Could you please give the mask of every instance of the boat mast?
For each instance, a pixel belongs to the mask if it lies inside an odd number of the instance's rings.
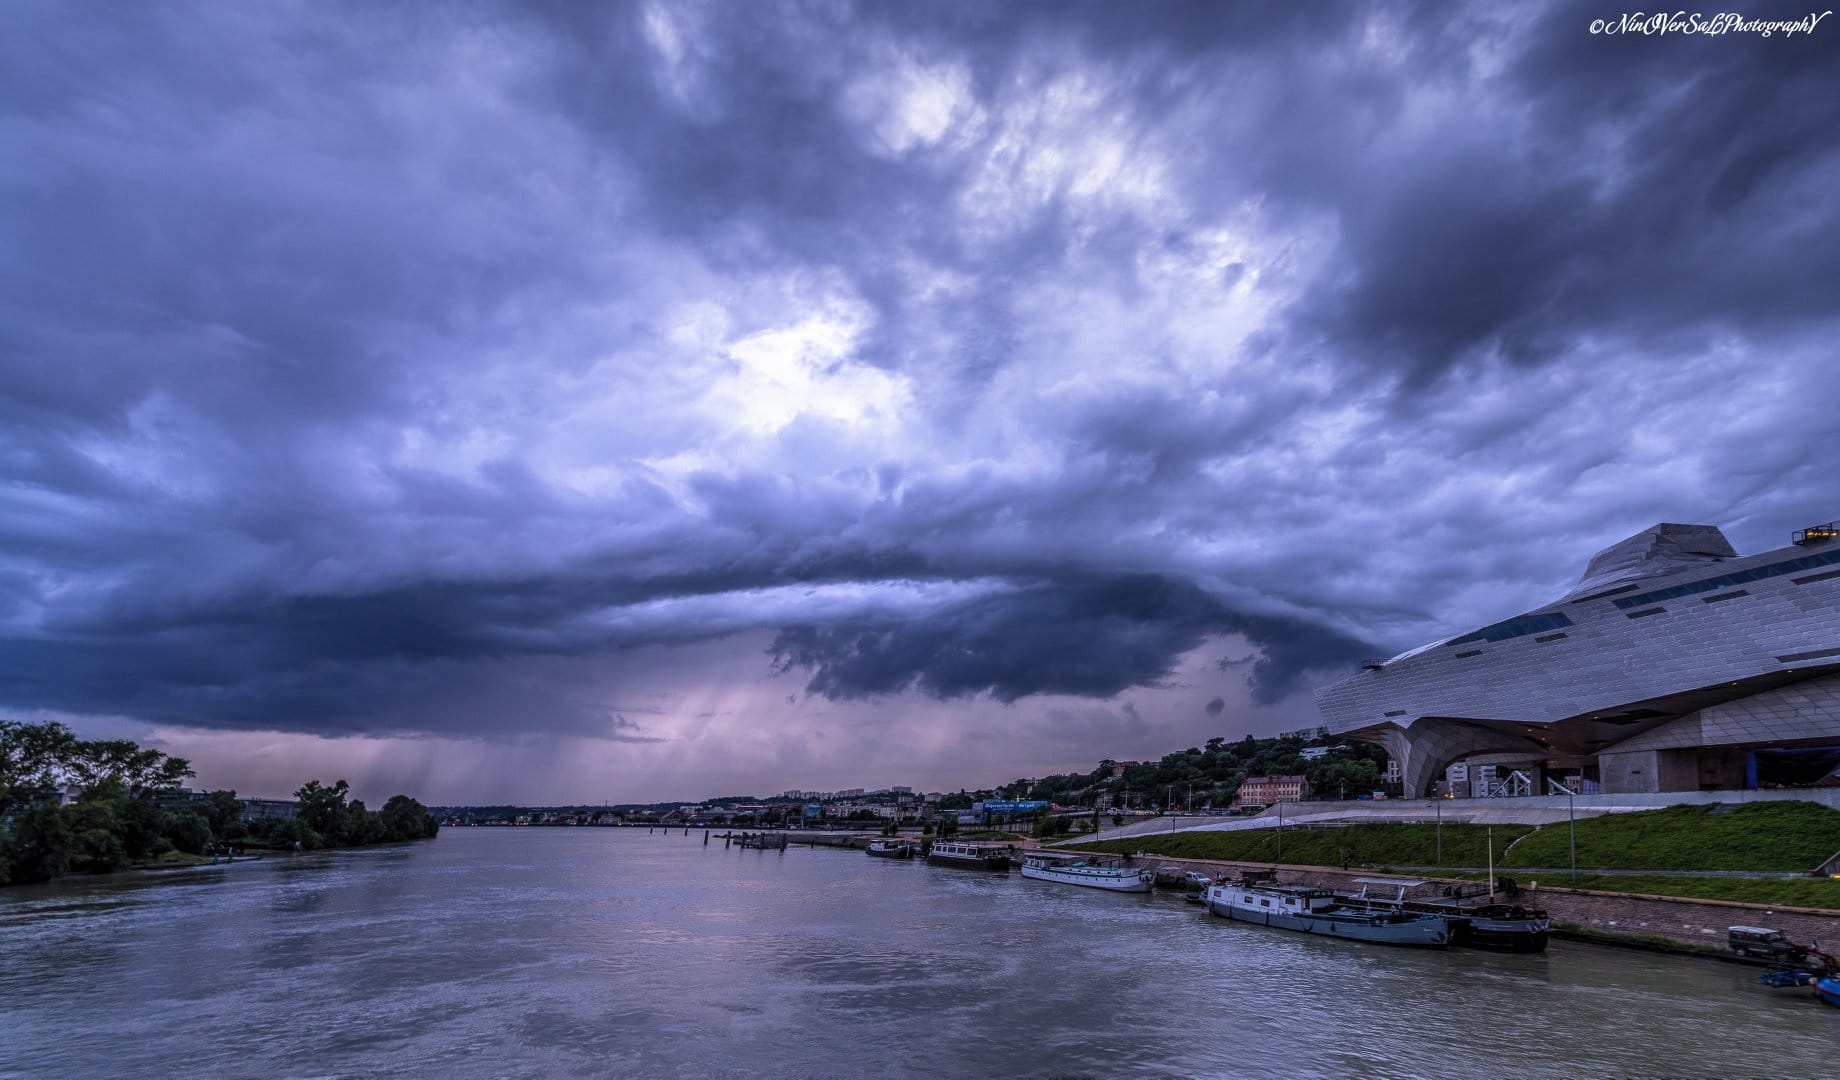
[[[1488,845],[1488,882],[1490,898],[1494,899],[1495,889],[1495,878],[1493,860],[1492,837],[1492,825],[1487,831]]]

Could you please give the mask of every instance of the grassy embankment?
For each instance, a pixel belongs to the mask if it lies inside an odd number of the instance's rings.
[[[1813,803],[1783,802],[1726,807],[1680,806],[1648,812],[1606,815],[1577,821],[1578,888],[1840,910],[1840,881],[1814,878],[1786,879],[1680,877],[1667,871],[1702,870],[1806,872],[1840,850],[1840,812]],[[1330,828],[1285,830],[1282,862],[1339,867],[1345,854],[1352,865],[1383,867],[1478,867],[1486,861],[1486,826],[1444,825],[1442,861],[1435,858],[1435,825],[1369,824]],[[1177,857],[1279,862],[1277,841],[1272,829],[1240,832],[1193,833],[1102,842],[1090,846],[1114,852],[1140,851]],[[1536,830],[1521,826],[1494,826],[1497,872],[1527,878],[1534,867],[1549,868],[1538,876],[1546,885],[1570,885],[1569,876],[1555,877],[1550,869],[1571,865],[1568,823],[1560,822]],[[1644,875],[1610,875],[1589,873],[1603,869],[1655,871]]]
[[[1341,867],[1345,857],[1350,866],[1466,866],[1486,864],[1490,829],[1484,826],[1449,824],[1442,826],[1442,861],[1438,857],[1437,826],[1408,824],[1359,824],[1339,827],[1286,828],[1280,838],[1276,829],[1187,833],[1092,842],[1077,847],[1122,853],[1142,851],[1172,857],[1282,863]],[[1532,830],[1527,826],[1494,826],[1493,835],[1497,859],[1509,844]]]

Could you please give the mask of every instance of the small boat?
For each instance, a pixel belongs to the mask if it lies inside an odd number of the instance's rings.
[[[911,859],[914,854],[914,846],[904,841],[883,839],[869,841],[865,852],[872,857],[896,859]]]
[[[1195,904],[1204,904],[1206,899],[1206,891],[1213,883],[1213,879],[1207,874],[1197,871],[1187,871],[1183,877],[1184,901]]]
[[[763,834],[742,834],[738,841],[738,846],[744,849],[767,850],[785,850],[787,846],[787,838],[782,834]]]
[[[1773,988],[1783,988],[1808,986],[1817,982],[1819,975],[1804,968],[1783,968],[1766,972],[1758,977],[1759,984]]]
[[[1209,912],[1233,919],[1302,932],[1385,944],[1442,948],[1449,943],[1449,930],[1444,916],[1427,913],[1372,909],[1349,905],[1326,888],[1275,885],[1269,873],[1250,874],[1241,881],[1210,886],[1206,895]]]
[[[1840,974],[1829,974],[1819,979],[1814,985],[1814,993],[1817,998],[1829,1005],[1840,1007]]]
[[[1550,919],[1544,910],[1505,904],[1485,904],[1468,908],[1455,908],[1447,919],[1455,931],[1457,919],[1463,920],[1465,932],[1460,940],[1454,932],[1452,943],[1515,952],[1543,952],[1547,946],[1550,929]],[[1435,904],[1421,908],[1408,906],[1407,910],[1435,910]]]
[[[1010,866],[1009,851],[1006,845],[952,841],[936,841],[927,852],[928,864],[968,869],[1008,872]]]
[[[1021,872],[1023,877],[1122,892],[1150,892],[1156,875],[1149,870],[1090,862],[1083,856],[1054,852],[1031,851],[1024,854]]]
[[[1166,864],[1155,868],[1154,887],[1158,889],[1181,889],[1184,885],[1184,870],[1180,865]]]
[[[1550,930],[1550,919],[1544,910],[1497,902],[1485,890],[1469,895],[1450,892],[1443,898],[1407,900],[1404,895],[1407,886],[1418,883],[1379,879],[1356,879],[1364,883],[1360,893],[1340,896],[1347,905],[1365,910],[1407,912],[1437,915],[1446,920],[1449,944],[1523,953],[1543,952],[1547,947]],[[1373,897],[1368,892],[1371,884],[1391,885],[1399,890],[1394,897]]]

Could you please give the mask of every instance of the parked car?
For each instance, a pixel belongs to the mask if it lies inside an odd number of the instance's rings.
[[[1767,928],[1748,926],[1730,926],[1728,930],[1728,945],[1741,956],[1757,956],[1772,960],[1791,962],[1799,960],[1807,954],[1807,948],[1789,941],[1782,931]]]

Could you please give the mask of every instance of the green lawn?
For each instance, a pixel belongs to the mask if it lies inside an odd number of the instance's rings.
[[[157,858],[134,864],[142,868],[160,868],[183,867],[208,864],[212,862],[211,856],[192,854],[176,851],[169,851]]]
[[[1813,908],[1840,911],[1840,881],[1828,878],[1770,879],[1748,878],[1714,878],[1635,875],[1589,876],[1581,874],[1577,887],[1581,888],[1652,895],[1709,899]],[[1570,884],[1553,879],[1551,885]]]
[[[1809,871],[1840,850],[1840,811],[1807,802],[1749,803],[1719,814],[1714,807],[1678,806],[1654,811],[1612,814],[1581,820],[1577,823],[1578,866],[1626,869]],[[1502,864],[1511,867],[1570,866],[1568,826],[1563,822],[1546,826],[1514,847]]]
[[[1121,853],[1142,851],[1172,857],[1340,866],[1345,860],[1352,866],[1450,866],[1483,865],[1487,863],[1490,827],[1450,824],[1442,826],[1442,857],[1439,861],[1437,826],[1409,824],[1359,824],[1326,828],[1285,828],[1281,840],[1276,829],[1188,833],[1123,839],[1065,846]],[[1493,826],[1493,839],[1497,860],[1509,843],[1531,831],[1527,826]]]
[[[1840,811],[1808,802],[1772,802],[1720,808],[1689,806],[1580,819],[1577,824],[1577,864],[1581,871],[1597,869],[1657,870],[1809,871],[1840,850]],[[1140,851],[1173,857],[1338,866],[1411,867],[1482,867],[1488,860],[1488,826],[1447,824],[1442,827],[1442,855],[1437,854],[1437,826],[1425,824],[1361,824],[1340,827],[1286,828],[1280,841],[1276,829],[1187,833],[1129,838],[1067,846],[1121,853]],[[1525,826],[1493,826],[1496,869],[1526,877],[1526,868],[1570,866],[1568,822],[1560,822],[1535,830]],[[1835,906],[1830,898],[1840,885],[1813,878],[1805,882],[1669,879],[1668,895],[1803,904],[1789,897],[1806,895],[1820,901],[1807,906]],[[1618,877],[1599,887],[1642,892],[1629,882],[1637,879]]]

